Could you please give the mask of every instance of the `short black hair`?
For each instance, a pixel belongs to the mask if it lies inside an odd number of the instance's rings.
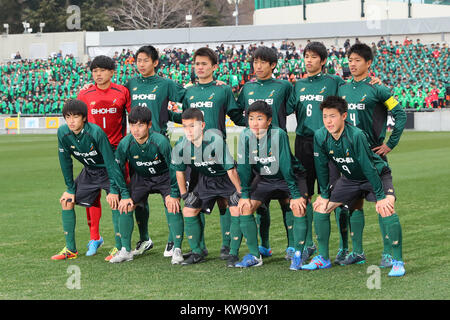
[[[204,122],[204,116],[202,112],[202,111],[197,108],[189,108],[185,110],[184,110],[182,114],[182,120],[188,120],[192,119]]]
[[[345,99],[342,98],[338,96],[328,96],[320,105],[320,110],[322,111],[325,109],[337,109],[341,115],[348,111],[348,105]]]
[[[248,108],[246,111],[246,115],[247,117],[249,116],[251,112],[257,112],[262,113],[266,115],[268,120],[269,119],[272,118],[272,109],[269,104],[264,101],[260,100],[253,102]]]
[[[197,56],[208,57],[211,62],[213,66],[217,64],[218,64],[218,58],[216,53],[211,49],[207,47],[202,47],[198,49],[197,49],[194,54],[193,57],[193,61],[194,63]]]
[[[153,62],[160,60],[159,59],[159,55],[158,51],[154,46],[150,45],[146,45],[141,47],[136,51],[135,58],[137,61],[137,58],[140,53],[144,53],[151,58]]]
[[[86,118],[86,122],[87,120],[87,116],[88,110],[87,106],[83,101],[75,99],[71,99],[67,101],[66,101],[63,107],[62,112],[64,119],[66,116],[73,115],[81,115],[81,116]]]
[[[348,52],[348,56],[349,58],[351,54],[354,53],[362,57],[366,62],[369,61],[373,61],[374,57],[373,58],[373,53],[370,47],[367,45],[363,43],[358,43],[351,46]]]
[[[327,48],[326,47],[323,43],[315,41],[313,42],[309,42],[305,47],[303,53],[303,57],[309,51],[319,55],[319,56],[322,62],[323,61],[327,60],[328,56]]]
[[[152,120],[152,115],[151,111],[148,107],[140,106],[134,106],[136,107],[132,107],[130,112],[128,116],[128,121],[130,124],[143,123],[147,124],[148,125]]]
[[[252,59],[253,64],[254,60],[259,59],[263,61],[269,62],[270,64],[277,63],[278,59],[276,52],[271,48],[264,46],[259,46],[254,52]]]
[[[90,70],[92,71],[96,68],[100,68],[110,70],[114,70],[116,69],[116,65],[114,60],[111,58],[107,56],[103,55],[99,55],[93,59],[90,65]]]

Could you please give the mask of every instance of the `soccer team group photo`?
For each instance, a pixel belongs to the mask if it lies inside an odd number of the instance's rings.
[[[448,168],[450,120],[449,52],[448,48],[450,4],[446,1],[320,1],[204,0],[148,1],[29,1],[21,5],[5,0],[0,55],[0,137],[5,238],[0,243],[0,269],[5,276],[3,299],[124,299],[173,300],[432,299],[449,298],[444,283],[448,244],[444,241]]]

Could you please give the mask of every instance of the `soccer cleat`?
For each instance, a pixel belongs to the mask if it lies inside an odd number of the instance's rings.
[[[346,249],[339,249],[339,250],[334,261],[334,264],[340,265],[345,259],[348,254],[348,250]]]
[[[330,259],[325,259],[320,255],[318,255],[314,257],[309,264],[302,266],[302,270],[309,270],[326,269],[331,268],[332,265]]]
[[[144,241],[141,240],[137,242],[135,250],[132,251],[134,257],[135,256],[141,255],[143,254],[147,251],[153,248],[153,243],[151,239]]]
[[[228,267],[235,267],[235,264],[240,261],[239,260],[239,259],[237,255],[229,255],[227,260],[226,265]]]
[[[198,254],[194,252],[192,252],[190,256],[181,263],[181,265],[189,265],[198,263],[206,261],[205,258],[202,254]]]
[[[88,246],[88,251],[86,252],[86,256],[92,256],[96,254],[98,249],[102,246],[104,242],[102,237],[101,236],[99,240],[90,240],[88,243],[87,248]]]
[[[190,257],[191,254],[192,256],[192,251],[190,251],[188,252],[184,254],[183,253],[183,258],[186,259]],[[206,248],[202,250],[202,253],[205,258],[207,257],[209,252],[208,251]]]
[[[181,264],[184,260],[182,252],[180,248],[174,248],[172,257],[171,262],[173,265],[177,264]]]
[[[350,252],[340,264],[342,266],[354,264],[363,264],[366,262],[366,258],[364,253],[359,254],[352,252]]]
[[[110,261],[117,253],[118,255],[119,250],[115,247],[109,252],[109,254],[105,259],[105,261]]]
[[[301,270],[302,268],[302,256],[300,251],[296,251],[293,256],[291,261],[290,270]]]
[[[243,259],[242,261],[235,264],[235,267],[242,268],[254,267],[261,266],[263,263],[262,257],[261,256],[258,258],[255,256],[251,254],[247,254]]]
[[[393,259],[391,255],[389,254],[382,254],[382,259],[381,257],[380,265],[378,265],[382,268],[388,268],[393,266]]]
[[[272,256],[272,252],[271,248],[266,248],[263,246],[258,246],[259,251],[262,256],[265,257],[270,257]]]
[[[404,267],[404,263],[403,261],[399,261],[392,259],[392,268],[388,275],[388,276],[395,277],[400,277],[404,275],[406,271]]]
[[[53,260],[60,260],[73,259],[77,258],[78,254],[78,252],[72,252],[65,247],[56,255],[54,255],[50,258]]]
[[[227,246],[222,246],[220,250],[220,259],[223,260],[227,260],[229,256],[230,248]]]
[[[165,256],[163,257],[172,257],[173,253],[173,250],[174,242],[168,242],[166,245],[165,250],[163,255]]]
[[[295,251],[295,248],[291,247],[288,247],[286,250],[286,252],[285,259],[289,261],[290,260],[291,260],[294,255]]]
[[[133,260],[133,255],[132,251],[127,251],[125,247],[122,247],[122,249],[108,261],[111,263],[119,263]]]
[[[316,246],[314,245],[311,247],[305,247],[302,253],[302,263],[305,264],[313,255],[316,251]]]

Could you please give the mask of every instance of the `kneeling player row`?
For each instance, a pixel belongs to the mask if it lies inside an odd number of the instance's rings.
[[[394,264],[390,275],[404,275],[404,270],[401,255],[401,228],[393,207],[395,198],[386,194],[380,179],[381,173],[389,170],[388,165],[369,149],[366,137],[362,131],[345,123],[347,103],[342,98],[332,97],[322,104],[323,108],[331,112],[330,116],[324,111],[324,121],[331,118],[333,123],[316,132],[315,141],[316,163],[322,195],[315,203],[315,227],[319,243],[319,254],[310,264],[303,266],[301,257],[304,247],[308,225],[305,215],[308,198],[304,169],[299,160],[291,154],[287,132],[271,125],[272,109],[263,101],[254,102],[246,111],[248,126],[239,136],[237,165],[230,153],[222,135],[210,131],[204,132],[205,124],[201,110],[190,108],[182,113],[182,122],[185,134],[172,149],[167,138],[151,130],[151,112],[145,107],[132,108],[129,119],[131,133],[120,142],[114,158],[111,148],[106,147],[107,138],[97,126],[86,122],[82,103],[75,101],[67,103],[63,112],[67,122],[58,132],[61,166],[68,189],[61,198],[63,210],[63,225],[66,237],[66,248],[59,257],[76,256],[73,204],[89,206],[102,188],[108,191],[107,201],[111,205],[116,236],[116,248],[120,249],[110,262],[118,262],[132,259],[131,246],[131,235],[133,228],[132,212],[137,206],[146,204],[149,193],[160,193],[163,197],[169,224],[169,230],[174,241],[172,263],[193,264],[204,260],[204,225],[201,212],[210,213],[216,201],[222,213],[229,209],[231,219],[230,228],[221,234],[228,237],[228,242],[223,238],[223,249],[229,266],[249,267],[262,265],[261,251],[258,247],[257,225],[253,214],[257,208],[273,199],[278,199],[284,212],[293,216],[292,232],[294,241],[290,256],[292,260],[290,270],[329,268],[328,243],[330,232],[329,212],[341,205],[348,205],[351,212],[362,211],[362,204],[354,203],[369,193],[375,193],[377,202],[377,210],[383,218],[395,216],[394,227],[387,228],[389,237],[398,250],[394,252]],[[343,175],[332,191],[328,182],[328,161],[333,161]],[[72,177],[71,154],[86,167],[74,182]],[[184,233],[192,252],[185,260],[180,252]],[[241,261],[237,257],[242,238],[245,237],[249,252]],[[128,190],[122,173],[127,162],[132,173]],[[340,197],[341,193],[348,196],[348,185],[342,182],[345,178],[356,183],[350,197]],[[181,211],[180,196],[185,202]]]

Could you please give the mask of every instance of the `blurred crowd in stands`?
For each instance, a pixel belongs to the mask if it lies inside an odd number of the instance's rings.
[[[382,80],[384,84],[392,89],[395,96],[403,107],[419,110],[448,107],[450,98],[449,65],[450,59],[448,45],[438,43],[422,44],[420,39],[412,40],[406,37],[402,43],[398,41],[387,41],[383,37],[376,43],[371,43],[374,55],[371,73]],[[67,99],[75,98],[84,84],[93,82],[89,67],[90,61],[84,64],[79,62],[71,55],[63,56],[61,52],[47,59],[24,60],[18,51],[14,60],[0,64],[0,114],[60,114],[64,103]],[[277,52],[278,62],[274,72],[275,78],[288,80],[293,83],[299,79],[307,77],[303,57],[303,47],[288,41],[282,41],[281,45],[262,43],[247,45],[221,45],[216,47],[219,64],[215,74],[215,78],[230,85],[236,95],[243,84],[254,79],[254,74],[251,62],[252,53],[260,45],[266,45]],[[193,71],[192,57],[194,53],[182,48],[167,48],[160,52],[158,75],[169,78],[185,86],[190,85],[196,81]],[[329,47],[329,53],[324,72],[338,75],[347,80],[351,78],[346,51],[351,46],[350,39],[346,39],[343,48]],[[135,66],[134,52],[123,48],[122,52],[116,52],[113,57],[117,64],[117,71],[113,79],[115,83],[124,84],[132,77],[139,76]],[[357,37],[354,42],[360,42]]]

